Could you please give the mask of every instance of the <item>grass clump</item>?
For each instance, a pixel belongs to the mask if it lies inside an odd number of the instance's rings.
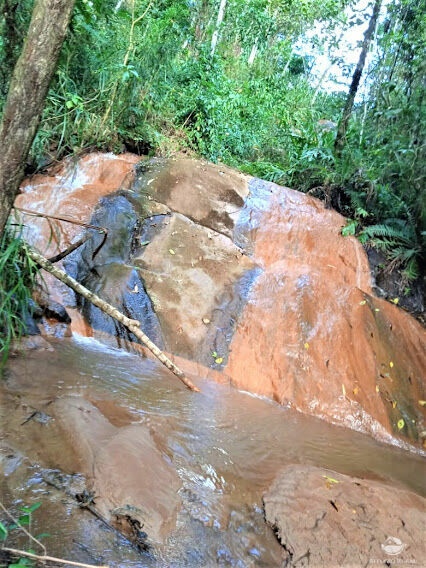
[[[33,311],[31,296],[37,280],[38,268],[28,255],[25,244],[22,239],[22,228],[8,225],[0,240],[0,373],[2,372],[8,356],[12,342],[19,339],[26,332],[29,318]]]

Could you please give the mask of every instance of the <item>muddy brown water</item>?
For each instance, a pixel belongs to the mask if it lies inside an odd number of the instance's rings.
[[[262,510],[262,496],[282,466],[291,463],[313,464],[355,476],[384,479],[398,486],[405,486],[421,494],[426,494],[426,467],[422,457],[394,446],[382,444],[365,435],[301,414],[270,401],[203,378],[196,380],[203,392],[195,394],[187,390],[157,362],[108,347],[94,340],[75,335],[72,339],[57,341],[53,352],[28,352],[12,362],[6,382],[2,385],[1,398],[4,416],[2,462],[6,475],[3,480],[3,498],[12,508],[24,503],[43,502],[34,516],[34,533],[49,532],[46,544],[50,553],[81,561],[106,563],[113,567],[176,566],[282,566],[282,550],[273,532],[265,523]],[[164,456],[178,474],[182,484],[179,494],[182,501],[175,528],[163,544],[140,553],[42,480],[43,471],[35,458],[30,462],[31,450],[18,409],[27,400],[44,401],[65,395],[85,397],[99,406],[116,427],[138,422],[148,426]],[[65,451],[60,439],[43,435],[44,443],[47,438],[51,455],[61,455]],[[48,418],[32,425],[41,430],[50,428]]]

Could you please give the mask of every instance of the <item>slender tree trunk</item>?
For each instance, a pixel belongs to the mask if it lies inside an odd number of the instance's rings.
[[[374,35],[376,25],[381,5],[381,0],[376,0],[374,6],[368,27],[365,33],[358,63],[352,78],[352,81],[346,101],[342,116],[338,129],[335,141],[334,149],[337,156],[341,154],[346,142],[346,134],[349,121],[362,74],[365,64],[366,58],[370,44]]]
[[[256,39],[251,50],[248,60],[248,65],[250,65],[251,66],[253,64],[258,51],[258,39],[260,38],[256,38]]]
[[[75,0],[35,0],[31,21],[22,52],[14,68],[0,128],[0,236],[3,230],[24,174],[24,166],[38,128],[50,82],[53,76],[61,49],[71,17]]]
[[[212,37],[211,46],[211,55],[213,56],[215,52],[219,35],[219,30],[223,21],[224,17],[227,0],[221,0],[218,14],[216,26]]]

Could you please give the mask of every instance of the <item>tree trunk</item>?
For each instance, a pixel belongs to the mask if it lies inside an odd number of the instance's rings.
[[[211,56],[213,56],[215,52],[216,47],[219,35],[219,30],[223,21],[224,17],[227,0],[221,0],[217,19],[216,27],[213,34],[211,44]]]
[[[248,59],[248,65],[253,65],[254,61],[258,51],[258,39],[257,37],[254,43]]]
[[[366,58],[371,41],[373,37],[381,5],[381,0],[376,0],[374,6],[368,27],[365,33],[360,54],[359,60],[352,78],[352,81],[346,101],[341,120],[339,124],[334,147],[335,153],[338,157],[344,148],[346,141],[346,134],[349,121],[362,74],[365,64]]]
[[[35,0],[31,21],[22,52],[14,68],[0,128],[0,236],[3,230],[24,174],[24,167],[39,124],[49,86],[54,73],[60,52],[72,14],[75,0]]]

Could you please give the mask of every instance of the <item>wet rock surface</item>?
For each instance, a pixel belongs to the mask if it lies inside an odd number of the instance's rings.
[[[94,224],[109,227],[109,238],[93,259],[103,236],[98,235],[66,259],[65,265],[71,274],[127,315],[142,322],[143,330],[167,352],[222,371],[236,386],[325,419],[370,433],[379,438],[404,437],[413,443],[422,444],[425,408],[418,402],[426,399],[423,376],[426,363],[425,330],[408,314],[388,301],[375,297],[367,255],[357,239],[340,235],[346,219],[310,196],[260,180],[248,178],[228,168],[188,158],[154,159],[132,169],[137,158],[125,159],[127,174],[118,186],[111,183],[94,193],[104,195],[94,212],[94,200],[82,203],[83,216]],[[69,309],[74,329],[131,349],[133,337],[94,307],[78,302],[69,292],[61,290],[62,303]],[[72,199],[64,199],[63,214],[73,213],[84,195],[70,181]],[[87,176],[88,157],[82,165],[87,188],[93,186]],[[40,197],[43,190],[26,188],[28,200],[33,190]],[[92,158],[110,166],[111,159]],[[75,307],[80,308],[88,325],[84,322]],[[100,179],[97,164],[93,176]],[[135,183],[128,184],[131,173]]]
[[[273,398],[282,404],[290,404],[299,409],[385,438],[387,432],[403,435],[421,444],[425,411],[419,402],[424,394],[423,370],[426,363],[425,330],[404,311],[389,303],[373,296],[368,260],[361,245],[355,238],[341,236],[341,228],[346,222],[337,212],[326,209],[320,201],[298,192],[254,179],[249,186],[254,197],[250,213],[245,215],[245,240],[262,272],[254,283],[230,345],[230,355],[225,371],[237,386]]]
[[[325,469],[311,466],[290,465],[281,472],[263,499],[266,520],[273,528],[287,555],[283,566],[296,567],[311,566],[328,568],[332,566],[368,566],[401,564],[422,566],[426,557],[424,534],[426,523],[426,500],[412,492],[377,481],[351,477]]]

